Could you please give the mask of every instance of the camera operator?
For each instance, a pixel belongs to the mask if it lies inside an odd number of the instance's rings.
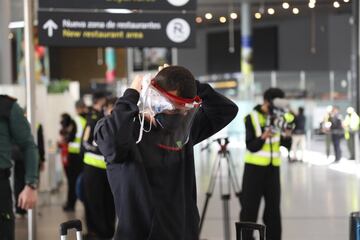
[[[257,105],[250,114],[246,116],[245,120],[246,132],[246,143],[247,151],[245,155],[245,164],[242,187],[240,220],[248,222],[256,222],[261,198],[264,197],[265,201],[265,207],[263,217],[263,221],[267,228],[266,235],[266,239],[273,240],[281,240],[281,234],[280,193],[280,166],[281,162],[280,145],[287,147],[291,144],[291,125],[288,124],[283,109],[276,107],[274,102],[284,98],[285,94],[281,89],[275,88],[270,88],[263,93],[264,101],[262,105]],[[248,230],[243,235],[245,240],[253,239],[252,231]]]

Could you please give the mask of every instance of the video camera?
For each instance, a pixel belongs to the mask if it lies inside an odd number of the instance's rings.
[[[294,129],[295,125],[292,118],[292,120],[288,119],[288,115],[292,114],[288,111],[285,110],[288,109],[289,105],[288,101],[285,99],[275,98],[274,100],[270,102],[269,116],[268,116],[266,124],[266,128],[270,128],[274,133],[277,132],[284,132],[290,130],[290,131]],[[293,118],[293,114],[292,117]]]

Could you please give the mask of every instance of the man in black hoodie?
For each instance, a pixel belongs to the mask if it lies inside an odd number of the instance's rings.
[[[116,211],[119,221],[115,239],[120,240],[195,240],[199,239],[199,217],[197,205],[197,197],[194,162],[193,146],[225,127],[236,116],[238,109],[236,105],[228,99],[217,93],[207,84],[200,84],[187,69],[177,66],[171,66],[165,68],[158,73],[152,81],[153,86],[171,103],[175,105],[183,103],[190,110],[178,109],[158,113],[146,123],[146,127],[152,127],[151,132],[144,132],[141,141],[136,145],[139,133],[142,129],[141,123],[138,119],[139,111],[138,103],[142,82],[142,78],[136,78],[132,85],[116,103],[111,115],[103,119],[97,124],[95,132],[95,140],[106,159],[108,179],[114,196]],[[190,122],[188,116],[195,112],[190,107],[194,102],[199,103],[199,97],[203,100]],[[182,133],[185,138],[180,138],[174,142],[173,135],[179,128],[183,129]],[[164,105],[155,105],[155,110]]]

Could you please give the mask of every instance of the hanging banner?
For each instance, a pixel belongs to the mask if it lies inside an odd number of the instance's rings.
[[[74,9],[72,8],[81,9],[132,9],[155,10],[196,10],[196,0],[39,0],[39,8],[67,8]]]
[[[57,12],[39,11],[38,17],[39,37],[40,44],[46,46],[60,46],[83,47],[87,46],[100,47],[171,47],[184,48],[195,47],[195,13],[189,13],[185,14],[179,13],[165,13],[161,14],[149,13],[118,14],[100,13],[68,12]]]

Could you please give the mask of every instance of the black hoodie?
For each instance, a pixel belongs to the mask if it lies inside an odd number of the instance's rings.
[[[156,145],[157,134],[161,134],[161,130],[155,129],[148,133],[144,133],[142,140],[139,144],[135,143],[138,136],[140,127],[137,118],[139,111],[137,104],[140,95],[136,90],[130,89],[126,90],[124,94],[116,103],[111,115],[100,120],[95,129],[95,140],[98,145],[108,164],[107,169],[108,178],[114,197],[117,214],[119,221],[115,240],[198,240],[199,216],[197,206],[197,197],[194,162],[193,146],[214,134],[223,128],[234,119],[238,110],[237,106],[231,101],[213,90],[208,84],[201,84],[197,82],[198,95],[202,98],[203,103],[195,117],[190,136],[189,142],[179,151],[171,151],[160,148]]]

